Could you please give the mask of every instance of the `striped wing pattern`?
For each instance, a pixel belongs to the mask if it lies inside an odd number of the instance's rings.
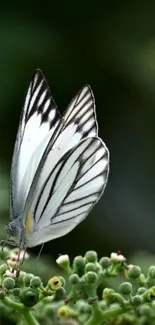
[[[28,237],[28,246],[35,245],[37,245],[41,243],[64,235],[74,228],[78,223],[84,219],[100,197],[106,185],[109,169],[109,155],[107,149],[101,139],[97,137],[91,137],[83,140],[77,145],[66,153],[60,160],[53,170],[49,173],[48,177],[44,182],[43,188],[38,193],[38,198],[35,194],[33,201],[28,208],[31,206],[33,217],[31,221],[32,234],[37,229],[36,235],[31,240],[31,233]],[[39,184],[40,179],[38,179],[37,188]]]
[[[10,192],[10,197],[11,219],[17,217],[23,211],[25,202],[27,196],[36,171],[43,154],[48,143],[59,123],[60,117],[55,103],[52,97],[46,81],[41,71],[38,69],[29,85],[24,105],[20,119],[19,127],[16,140],[12,162]]]
[[[77,125],[77,130],[79,130],[82,134],[83,132],[83,137],[94,136],[98,135],[98,128],[96,120],[95,105],[95,100],[91,89],[89,85],[87,85],[81,89],[78,93],[76,97],[72,100],[64,114],[64,119],[66,123],[66,128],[69,124],[73,124],[72,123]]]
[[[97,133],[97,127],[95,111],[95,104],[93,95],[90,86],[84,86],[71,102],[62,118],[53,99],[47,83],[41,71],[37,70],[32,79],[28,88],[23,110],[21,116],[15,146],[13,157],[11,173],[10,196],[11,219],[17,218],[24,210],[26,200],[31,187],[34,188],[33,181],[40,172],[41,165],[46,161],[46,168],[52,168],[51,161],[54,163],[61,158],[62,154],[70,148],[77,144],[80,140],[86,136],[95,136]],[[50,161],[46,159],[47,154],[50,150],[54,151]]]
[[[45,79],[41,71],[37,70],[33,77],[28,89],[21,117],[14,150],[11,173],[10,195],[11,217],[12,223],[18,218],[19,223],[26,225],[27,216],[31,210],[30,231],[26,232],[23,239],[22,239],[26,246],[31,247],[66,234],[77,225],[80,221],[84,219],[103,192],[107,181],[109,169],[109,155],[108,150],[103,142],[98,136],[98,127],[96,118],[95,103],[94,97],[91,88],[87,85],[81,89],[68,106],[63,116],[60,116]]]

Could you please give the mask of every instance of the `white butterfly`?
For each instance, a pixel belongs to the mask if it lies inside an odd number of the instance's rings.
[[[69,105],[63,117],[60,116],[45,79],[41,71],[37,70],[29,86],[21,116],[14,150],[11,173],[10,196],[10,207],[11,211],[10,222],[7,227],[7,234],[12,237],[17,245],[24,248],[29,247],[33,247],[66,234],[70,231],[87,216],[93,206],[99,199],[103,192],[107,181],[109,169],[109,155],[108,150],[103,142],[98,136],[98,127],[96,119],[95,106],[95,101],[91,88],[87,85],[83,88],[79,92]]]

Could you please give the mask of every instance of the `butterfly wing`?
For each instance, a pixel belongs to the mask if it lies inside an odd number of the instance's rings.
[[[24,105],[20,119],[19,127],[16,140],[12,162],[10,192],[10,198],[11,218],[14,219],[23,211],[26,199],[33,179],[41,158],[50,139],[53,135],[60,121],[60,116],[55,103],[52,97],[46,81],[41,71],[37,70],[33,77],[28,89]]]
[[[17,217],[20,223],[26,227],[26,234],[23,239],[25,243],[25,237],[28,246],[35,246],[42,242],[64,235],[72,229],[85,217],[99,198],[103,191],[108,177],[108,151],[101,139],[98,138],[98,128],[96,118],[94,97],[90,87],[87,85],[81,89],[71,102],[62,118],[61,118],[51,94],[46,81],[40,70],[37,70],[29,86],[21,118],[16,140],[12,164],[10,194],[11,218],[14,222]],[[76,197],[71,197],[73,192]],[[82,191],[78,186],[83,187]],[[100,166],[100,176],[98,173]],[[88,177],[88,185],[86,179]],[[84,185],[80,185],[82,181]]]
[[[107,181],[109,169],[109,154],[106,147],[100,138],[96,137],[91,137],[80,141],[77,145],[64,154],[52,170],[49,170],[48,177],[44,178],[44,167],[47,174],[46,163],[45,163],[37,182],[34,196],[31,192],[31,198],[32,200],[27,208],[27,211],[31,211],[31,217],[26,222],[26,238],[28,247],[39,245],[41,243],[64,235],[70,231],[81,221],[85,218],[94,205],[98,200],[103,192]],[[48,159],[52,158],[49,151]],[[42,185],[40,189],[40,184]]]

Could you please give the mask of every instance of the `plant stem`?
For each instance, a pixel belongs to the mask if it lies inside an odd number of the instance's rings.
[[[87,321],[85,324],[86,325],[96,325],[101,322],[102,318],[103,320],[102,315],[102,313],[99,307],[98,301],[95,301],[92,305],[92,312],[91,316]]]
[[[126,307],[122,307],[118,306],[118,307],[109,308],[109,309],[102,312],[102,320],[104,319],[116,317],[117,316],[127,312],[128,311],[129,311],[134,307],[130,306]]]
[[[39,324],[32,314],[32,312],[26,307],[21,303],[16,302],[11,299],[7,297],[4,297],[3,302],[5,305],[21,313],[25,319],[28,325],[39,325]]]
[[[5,305],[9,307],[18,311],[20,311],[24,310],[25,307],[24,306],[22,303],[19,303],[7,297],[4,297],[3,302]]]
[[[32,312],[28,309],[25,308],[25,309],[22,314],[26,321],[28,325],[39,325],[38,321],[36,320],[32,314]]]
[[[132,309],[132,306],[124,307],[120,307],[120,306],[113,308],[109,308],[108,310],[102,311],[99,308],[98,301],[96,301],[92,306],[92,314],[90,318],[89,318],[85,324],[86,325],[96,325],[100,323],[105,319],[110,319],[122,314]]]
[[[87,286],[87,291],[88,297],[96,299],[92,304],[92,313],[90,317],[85,324],[86,325],[95,325],[99,323],[102,319],[102,312],[100,308],[96,294],[96,287],[94,286]]]

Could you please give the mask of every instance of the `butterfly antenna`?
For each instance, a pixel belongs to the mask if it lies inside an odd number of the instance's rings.
[[[36,264],[37,262],[37,267],[36,265],[37,270],[37,274],[39,277],[39,259],[41,255],[44,245],[44,243],[42,243],[41,246],[39,253],[37,257]]]
[[[16,274],[17,279],[20,274],[21,267],[23,264],[25,259],[26,249],[27,248],[21,249],[23,248],[19,247],[18,255],[17,256],[16,269],[17,273]],[[20,258],[22,250],[24,251],[23,254],[21,261]]]
[[[21,265],[23,265],[25,259],[26,249],[25,247],[24,250],[22,260],[20,264]]]
[[[23,265],[25,258],[26,250],[26,248],[23,244],[22,239],[22,235],[21,233],[20,240],[20,244],[18,254],[17,261],[16,266],[17,264],[17,272],[19,276],[21,266]],[[20,260],[21,253],[23,250],[23,255],[21,261]]]

